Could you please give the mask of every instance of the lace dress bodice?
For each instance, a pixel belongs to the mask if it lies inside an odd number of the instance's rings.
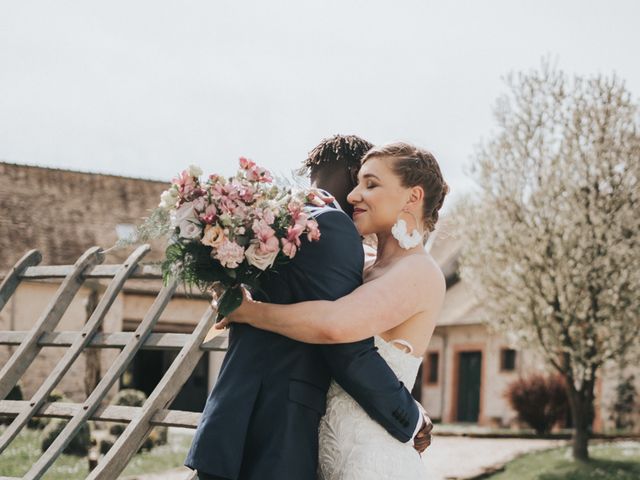
[[[354,399],[333,380],[327,395],[327,410],[325,416],[321,419],[319,433],[319,480],[425,480],[428,476],[420,456],[413,448],[411,443],[402,443],[393,437],[367,414]],[[375,343],[381,355],[403,383],[410,389],[414,383],[422,360],[393,345],[402,341],[387,342],[380,337],[375,337]]]

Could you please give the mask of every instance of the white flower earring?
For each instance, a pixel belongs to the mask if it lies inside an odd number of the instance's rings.
[[[392,236],[397,240],[401,248],[408,250],[417,246],[423,242],[423,234],[418,229],[418,219],[413,213],[407,210],[402,210],[399,214],[396,222],[391,229]],[[401,218],[402,212],[412,216],[415,222],[416,227],[412,230],[411,234],[408,233],[406,221]]]

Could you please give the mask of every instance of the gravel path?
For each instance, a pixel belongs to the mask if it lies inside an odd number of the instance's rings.
[[[422,457],[429,473],[425,480],[465,479],[478,475],[506,462],[523,453],[560,446],[567,443],[563,441],[552,440],[518,439],[493,439],[443,436],[435,437],[432,445]],[[128,480],[187,480],[191,471],[183,467],[160,473],[124,477]]]

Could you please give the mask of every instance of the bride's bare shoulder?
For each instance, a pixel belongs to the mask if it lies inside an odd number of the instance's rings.
[[[405,273],[412,278],[420,281],[424,289],[429,291],[436,295],[443,294],[446,289],[446,284],[444,274],[437,263],[432,256],[425,252],[419,254],[411,255],[401,258],[394,267],[402,269]]]

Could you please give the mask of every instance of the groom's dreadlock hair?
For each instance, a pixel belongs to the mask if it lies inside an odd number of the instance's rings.
[[[355,135],[335,135],[332,137],[325,139],[310,152],[302,167],[298,170],[298,174],[305,176],[309,175],[313,176],[321,167],[336,162],[341,163],[347,167],[349,171],[357,173],[360,167],[360,162],[367,151],[373,147],[373,144]]]

